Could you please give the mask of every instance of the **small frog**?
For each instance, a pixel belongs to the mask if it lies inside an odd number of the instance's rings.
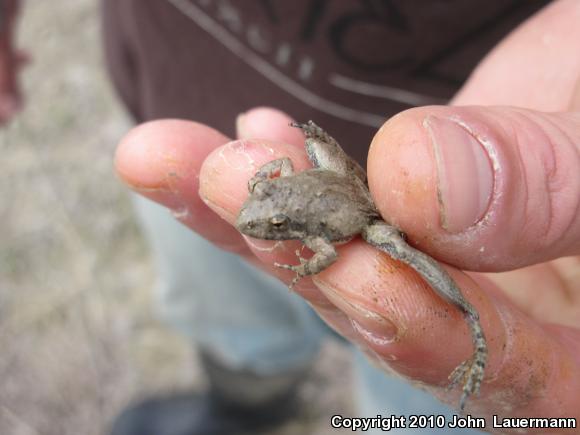
[[[365,241],[417,271],[442,298],[456,306],[463,313],[471,332],[474,349],[473,356],[458,366],[449,376],[451,389],[462,382],[463,389],[459,404],[462,411],[468,397],[479,392],[487,359],[487,344],[477,311],[463,296],[452,278],[434,259],[408,245],[403,233],[383,220],[375,206],[369,191],[365,171],[341,149],[337,141],[311,121],[305,124],[291,123],[293,127],[301,128],[306,137],[305,145],[308,157],[315,168],[295,173],[290,158],[282,158],[264,164],[248,183],[249,196],[243,205],[236,221],[236,228],[245,235],[265,240],[299,240],[315,254],[308,260],[302,258],[298,252],[299,265],[274,264],[278,267],[293,271],[297,274],[290,285],[290,289],[304,276],[315,275],[333,264],[338,257],[333,244],[347,241],[360,234]]]

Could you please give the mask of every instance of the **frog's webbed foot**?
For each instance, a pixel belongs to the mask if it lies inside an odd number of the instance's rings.
[[[311,120],[306,123],[301,123],[291,122],[289,126],[295,127],[301,129],[306,137],[310,139],[313,139],[330,144],[337,144],[336,140],[331,136],[327,132],[317,125]]]
[[[317,237],[304,240],[303,243],[314,252],[314,255],[308,260],[302,257],[299,250],[296,251],[296,255],[300,262],[300,265],[293,265],[274,263],[275,266],[283,269],[290,270],[296,273],[296,275],[288,287],[292,289],[300,279],[306,276],[315,275],[328,267],[337,259],[337,254],[333,245],[322,237]]]
[[[459,405],[461,410],[463,411],[466,401],[469,396],[479,394],[480,387],[484,376],[484,370],[487,359],[487,347],[484,335],[477,314],[473,313],[466,313],[465,317],[471,329],[475,350],[471,358],[465,361],[455,368],[449,376],[450,383],[447,388],[450,390],[461,384],[463,385],[462,392]]]
[[[483,368],[478,365],[474,356],[457,366],[449,376],[450,383],[447,388],[449,390],[453,389],[459,385],[463,385],[459,405],[460,410],[463,411],[467,400],[471,395],[477,395],[479,391],[484,372],[483,373]]]
[[[362,167],[345,153],[336,140],[320,127],[316,125],[312,120],[307,123],[291,123],[290,125],[301,129],[306,137],[305,145],[309,160],[317,168],[329,170],[348,176],[354,176],[358,178],[366,185],[366,173]]]
[[[248,189],[251,194],[254,191],[255,187],[259,182],[268,180],[277,177],[275,176],[283,177],[293,175],[294,170],[292,162],[289,158],[285,157],[271,161],[261,166],[254,176],[248,181]]]
[[[473,394],[477,394],[484,376],[484,371],[488,356],[487,343],[476,310],[463,296],[460,290],[451,277],[434,259],[408,245],[400,232],[395,228],[381,221],[377,221],[363,230],[363,238],[369,243],[387,253],[392,257],[407,264],[420,274],[425,281],[443,298],[456,306],[462,311],[470,329],[474,351],[472,357],[457,367],[450,376],[451,384],[449,388],[452,388],[463,382],[463,391],[460,401],[460,407],[462,411],[468,397]]]

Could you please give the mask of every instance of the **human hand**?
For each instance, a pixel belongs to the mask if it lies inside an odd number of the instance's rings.
[[[549,114],[522,109],[470,107],[429,107],[407,111],[389,121],[375,137],[369,158],[369,182],[376,202],[383,215],[406,232],[411,243],[440,260],[463,269],[486,271],[517,270],[497,275],[464,272],[448,268],[470,302],[479,310],[490,346],[490,359],[480,397],[468,400],[467,411],[473,415],[580,417],[580,336],[579,259],[562,257],[580,254],[580,208],[579,115],[572,113]],[[182,222],[218,245],[235,252],[275,273],[272,264],[294,261],[293,245],[251,240],[249,246],[233,228],[215,217],[213,210],[231,224],[247,194],[246,182],[263,163],[288,155],[298,170],[308,167],[299,131],[286,127],[289,119],[276,111],[257,110],[242,117],[240,136],[272,139],[239,141],[223,146],[230,139],[202,125],[180,121],[163,121],[146,124],[134,130],[120,145],[116,161],[119,174],[134,189],[172,209]],[[470,338],[460,313],[437,297],[414,272],[358,240],[338,248],[339,260],[328,270],[299,284],[298,289],[328,323],[368,353],[377,363],[417,381],[446,402],[456,405],[459,391],[445,391],[447,374],[472,352]],[[526,87],[519,82],[503,85],[511,76],[495,73],[511,62],[522,39],[512,37],[482,65],[455,103],[514,104],[539,110],[564,112],[570,101],[574,80],[557,80],[550,93],[529,93],[539,78],[561,70],[552,62],[526,64],[530,59],[518,59],[531,72]],[[551,34],[560,48],[571,30],[559,22],[559,30]],[[541,16],[550,24],[559,5],[573,3],[561,1]],[[452,165],[445,172],[437,167],[438,160]],[[459,170],[461,183],[452,182],[454,170]],[[470,153],[456,153],[461,143]],[[533,26],[546,25],[537,19]],[[481,90],[498,89],[498,94]]]
[[[282,141],[246,140],[232,142],[217,132],[201,125],[182,121],[158,121],[138,127],[121,143],[116,161],[119,174],[135,190],[169,207],[183,223],[223,248],[236,252],[255,264],[258,258],[263,267],[287,280],[292,278],[272,267],[274,262],[289,263],[294,261],[294,244],[281,244],[252,240],[249,245],[231,226],[247,194],[246,182],[262,164],[282,156],[290,156],[298,170],[308,167],[301,136],[287,126],[289,119],[278,112],[263,109],[250,112],[243,117],[244,130],[252,137],[278,137]],[[412,271],[357,239],[339,249],[339,261],[311,281],[305,278],[297,289],[335,329],[362,347],[372,358],[413,379],[424,382],[433,393],[455,405],[457,393],[445,391],[446,377],[457,364],[471,354],[471,340],[460,313],[444,302]],[[543,415],[573,415],[578,410],[577,395],[580,333],[569,327],[544,324],[558,320],[575,327],[579,305],[569,304],[564,287],[538,282],[538,287],[527,287],[527,280],[534,275],[534,268],[518,270],[521,279],[502,289],[482,274],[471,274],[448,268],[468,298],[478,309],[490,343],[491,357],[481,396],[468,401],[468,411],[474,414]],[[433,172],[429,136],[418,121],[434,114],[445,117],[455,110],[465,116],[465,109],[425,108],[394,118],[382,132],[389,141],[375,142],[373,150],[389,149],[371,158],[371,184],[379,208],[391,207],[401,226],[409,225],[411,238],[421,248],[450,263],[458,261],[471,268],[503,268],[515,258],[526,264],[538,261],[537,252],[543,251],[546,259],[565,254],[571,245],[559,246],[528,235],[537,233],[537,228],[524,226],[509,216],[521,216],[520,203],[513,198],[524,188],[529,188],[546,174],[542,172],[525,180],[504,156],[504,150],[521,145],[499,139],[492,144],[497,148],[507,178],[496,195],[511,200],[497,203],[486,225],[458,234],[450,234],[440,227]],[[544,316],[516,306],[505,297],[501,290],[531,291],[533,298],[543,297]],[[568,226],[567,236],[555,240],[579,240],[578,222]],[[493,109],[471,108],[469,121],[494,113]],[[405,145],[412,136],[417,147],[425,153],[417,155]],[[496,119],[483,118],[497,131]],[[202,198],[225,220],[217,219]],[[406,138],[401,143],[394,134],[398,130]],[[390,173],[387,179],[376,176],[379,169],[381,174]],[[414,162],[424,162],[421,168],[412,167]],[[420,229],[427,237],[416,236]],[[553,214],[565,217],[563,210]],[[566,207],[575,208],[578,204],[570,203]],[[569,272],[564,263],[560,270]]]
[[[18,73],[22,67],[30,60],[26,52],[15,49],[15,30],[19,7],[19,0],[5,0],[1,3],[4,8],[2,12],[0,26],[0,126],[7,123],[22,107],[22,95],[20,90]]]

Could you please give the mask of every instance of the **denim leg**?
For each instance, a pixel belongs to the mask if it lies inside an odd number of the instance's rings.
[[[301,369],[311,364],[319,349],[324,332],[310,307],[278,280],[252,267],[237,256],[217,248],[175,220],[168,210],[142,197],[133,195],[134,204],[146,236],[151,245],[158,276],[155,295],[156,309],[162,319],[191,339],[196,346],[233,370],[250,370],[259,375],[268,376]]]
[[[396,416],[405,416],[408,425],[410,414],[425,416],[436,415],[443,415],[448,423],[456,412],[440,402],[425,392],[413,387],[403,380],[384,373],[382,370],[370,364],[364,354],[358,350],[354,350],[355,385],[358,410],[357,416],[372,417],[379,415],[383,417]],[[389,434],[407,434],[411,433],[430,434],[440,434],[450,430],[459,435],[473,435],[482,434],[479,430],[457,428],[451,429],[442,428],[412,429],[408,428],[394,429],[389,430]],[[384,433],[379,428],[366,433]]]

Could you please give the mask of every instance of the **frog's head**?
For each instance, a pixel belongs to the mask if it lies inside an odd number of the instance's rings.
[[[256,238],[268,240],[282,240],[301,239],[304,233],[302,226],[293,212],[289,210],[287,198],[282,191],[278,189],[276,185],[268,181],[263,181],[255,185],[252,192],[243,205],[235,223],[235,227],[243,234]]]

